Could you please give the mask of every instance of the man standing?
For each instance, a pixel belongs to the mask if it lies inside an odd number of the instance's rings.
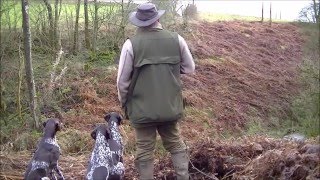
[[[178,180],[185,180],[189,179],[188,166],[189,161],[187,153],[187,147],[181,139],[177,123],[182,116],[183,110],[182,88],[181,85],[180,74],[194,73],[195,65],[191,53],[184,39],[178,34],[163,29],[158,19],[166,12],[163,10],[157,10],[155,5],[151,3],[145,3],[138,6],[136,11],[131,13],[129,19],[132,24],[138,27],[136,34],[125,42],[122,49],[119,64],[117,83],[119,100],[124,108],[126,114],[135,130],[136,136],[137,153],[135,160],[135,165],[139,173],[139,179],[144,180],[153,179],[154,164],[153,163],[153,157],[156,141],[156,131],[160,135],[165,149],[170,152],[175,170]]]

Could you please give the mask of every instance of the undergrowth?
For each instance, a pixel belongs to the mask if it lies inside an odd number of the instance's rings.
[[[305,45],[304,43],[302,62],[298,69],[300,72],[300,78],[298,79],[302,85],[300,92],[298,95],[292,98],[290,110],[291,112],[290,116],[284,117],[280,117],[271,114],[268,119],[261,119],[260,117],[253,115],[247,124],[246,129],[243,133],[249,135],[260,134],[266,134],[277,137],[282,137],[287,134],[297,132],[309,137],[315,137],[320,135],[320,129],[319,131],[320,124],[319,120],[320,116],[320,100],[319,85],[320,79],[319,72],[320,68],[319,61],[319,40],[318,42],[319,30],[317,24],[303,23],[296,24],[300,27],[302,33],[305,38]]]
[[[293,113],[293,128],[302,133],[308,136],[320,136],[320,131],[319,129],[320,125],[319,121],[320,115],[320,95],[319,91],[320,79],[319,73],[320,67],[319,57],[320,59],[319,52],[320,47],[319,40],[319,24],[312,24],[302,23],[298,25],[301,27],[301,30],[305,37],[306,35],[306,41],[304,49],[303,59],[303,63],[300,67],[301,75],[300,79],[303,84],[302,90],[300,94],[293,100],[291,109]]]

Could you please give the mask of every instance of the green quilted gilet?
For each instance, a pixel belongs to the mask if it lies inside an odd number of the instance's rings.
[[[132,124],[138,126],[147,123],[153,123],[175,121],[182,117],[183,105],[181,85],[180,74],[180,49],[179,45],[178,34],[159,29],[151,29],[138,32],[134,37],[130,39],[132,43],[134,55],[134,78],[131,83],[131,92],[125,105],[126,113]]]

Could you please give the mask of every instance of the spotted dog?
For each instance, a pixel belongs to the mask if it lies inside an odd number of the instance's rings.
[[[112,172],[110,177],[116,177],[111,179],[120,179],[122,178],[124,174],[123,157],[123,144],[121,135],[119,131],[119,126],[121,122],[122,118],[118,113],[113,112],[111,113],[106,115],[104,119],[105,119],[108,125],[110,134],[110,139],[108,139],[108,141],[112,156],[112,161],[113,165]]]
[[[91,156],[87,171],[86,179],[91,180],[107,180],[105,179],[112,180],[116,180],[123,179],[124,173],[124,168],[122,156],[123,156],[123,148],[122,139],[118,127],[120,125],[121,117],[116,113],[109,113],[105,118],[107,122],[108,126],[106,124],[100,125],[94,129],[94,130],[91,134],[92,138],[95,139],[95,145],[93,150]]]
[[[49,119],[43,123],[44,129],[44,134],[38,145],[33,157],[27,167],[24,177],[25,180],[43,180],[48,179],[55,180],[56,176],[54,175],[53,170],[57,173],[59,180],[64,180],[63,175],[58,165],[58,161],[60,154],[60,148],[56,140],[56,132],[61,129],[61,125],[58,119]]]

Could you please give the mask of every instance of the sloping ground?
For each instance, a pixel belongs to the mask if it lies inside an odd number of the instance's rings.
[[[224,127],[241,128],[249,121],[249,116],[260,116],[263,120],[268,120],[269,116],[284,116],[290,113],[289,108],[290,98],[298,91],[297,76],[297,68],[301,61],[303,40],[296,26],[291,24],[272,24],[272,28],[267,24],[262,24],[258,22],[230,22],[208,23],[203,22],[193,26],[194,31],[189,41],[192,51],[199,58],[196,70],[194,75],[184,77],[184,83],[186,94],[186,98],[189,105],[199,107],[212,107],[215,115],[213,120],[220,123],[215,125]]]
[[[297,80],[298,66],[301,62],[303,40],[297,26],[288,23],[282,24],[275,23],[271,26],[257,22],[224,22],[208,23],[202,22],[192,25],[192,32],[186,38],[197,61],[196,71],[194,75],[183,76],[184,95],[186,99],[187,106],[199,109],[210,108],[212,115],[207,122],[218,130],[227,128],[241,130],[252,117],[259,117],[265,121],[273,117],[284,117],[291,114],[289,107],[291,99],[298,91],[299,85]],[[90,129],[93,123],[100,122],[106,111],[121,111],[117,98],[116,81],[116,69],[108,72],[96,69],[90,72],[84,72],[78,77],[71,80],[71,91],[65,95],[66,99],[62,104],[62,108],[66,108],[66,113],[61,115],[67,127],[72,127],[78,129]],[[192,122],[192,116],[186,116],[186,119]]]
[[[119,104],[116,85],[116,69],[112,69],[105,71],[97,69],[87,72],[83,72],[83,74],[71,80],[71,89],[65,96],[65,100],[61,103],[61,107],[66,111],[60,115],[66,127],[89,131],[92,130],[92,125],[96,123],[100,123],[106,113],[114,111],[117,112],[121,112],[120,104]]]
[[[262,137],[256,137],[228,140],[209,140],[216,134],[221,134],[227,129],[238,130],[243,129],[252,117],[259,117],[265,121],[274,116],[278,117],[290,115],[289,105],[291,97],[298,92],[297,73],[297,67],[300,63],[301,59],[303,41],[297,27],[292,24],[273,24],[271,28],[266,24],[251,22],[227,22],[205,23],[192,24],[192,33],[186,38],[193,53],[197,58],[196,74],[183,76],[184,96],[187,104],[185,120],[181,124],[181,130],[190,148],[190,171],[194,179],[211,179],[206,176],[214,176],[235,179],[261,179],[268,176],[285,179],[302,179],[306,177],[313,179],[320,178],[319,171],[319,156],[315,153],[306,153],[306,147],[302,148],[304,144],[299,145],[290,142]],[[66,79],[68,87],[64,87],[64,98],[60,106],[64,111],[57,114],[47,111],[47,116],[60,116],[65,125],[65,131],[76,141],[84,141],[76,145],[79,149],[65,145],[61,145],[63,152],[60,164],[68,179],[83,179],[93,141],[87,137],[95,123],[102,123],[104,114],[110,111],[121,111],[117,98],[116,81],[116,69],[106,70],[95,69],[91,71],[80,72],[79,76]],[[1,174],[0,179],[19,179],[23,173],[32,151],[18,154],[1,154]],[[125,156],[126,174],[126,179],[133,179],[137,177],[133,164],[134,134],[126,120],[121,129],[126,146],[127,152]],[[172,165],[168,155],[163,155],[155,161],[157,179],[172,179],[173,175]],[[58,136],[59,143],[63,143],[64,138],[62,131]],[[77,130],[69,134],[70,129]]]

